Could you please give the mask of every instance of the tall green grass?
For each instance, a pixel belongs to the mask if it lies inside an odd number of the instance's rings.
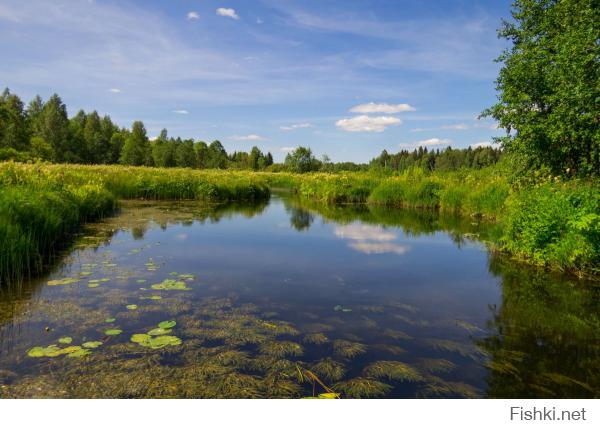
[[[182,169],[160,169],[136,167],[29,164],[9,162],[0,164],[0,285],[33,275],[41,270],[46,262],[62,247],[69,236],[84,222],[113,213],[119,198],[170,199],[195,199],[213,202],[258,200],[269,198],[269,189],[263,177],[252,173],[197,171]]]

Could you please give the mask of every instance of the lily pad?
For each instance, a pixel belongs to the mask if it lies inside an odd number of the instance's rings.
[[[157,284],[154,284],[150,287],[155,290],[192,290],[186,286],[185,282],[169,279],[167,279],[162,282]]]
[[[144,343],[150,340],[151,338],[151,336],[147,334],[135,334],[131,336],[131,341],[135,343]]]
[[[173,331],[170,329],[159,328],[161,327],[150,330],[148,333],[148,335],[152,336],[156,336],[165,335],[170,333]]]
[[[135,310],[139,307],[135,304],[131,304],[126,306],[126,308],[129,310]]]
[[[80,279],[70,278],[62,278],[64,279],[51,280],[47,282],[48,287],[49,286],[57,286],[68,285],[74,283],[76,283],[80,281]]]
[[[172,320],[168,321],[163,321],[158,324],[158,327],[164,329],[170,329],[176,326],[176,321]]]
[[[195,278],[195,276],[191,274],[180,274],[178,277],[183,280],[194,280]]]
[[[79,273],[80,276],[85,277],[92,275],[94,273],[87,271],[83,271]]]
[[[92,353],[91,352],[90,350],[83,349],[79,349],[79,350],[71,352],[72,353],[67,354],[67,357],[76,358],[78,358],[86,356]]]
[[[152,337],[152,336],[145,334],[136,334],[131,337],[131,341],[140,345],[144,347],[155,349],[160,349],[169,346],[173,346],[180,345],[182,342],[180,338],[174,336],[166,335]]]
[[[102,345],[103,343],[100,341],[93,341],[89,342],[86,342],[82,344],[82,347],[89,349],[93,349],[98,347]]]
[[[72,343],[72,338],[70,337],[63,337],[59,339],[58,342],[62,344],[68,344]]]
[[[122,330],[118,329],[110,329],[108,330],[104,331],[105,335],[112,336],[120,335],[122,332]]]
[[[105,318],[105,323],[112,323],[116,321],[116,319],[114,318],[107,318],[106,320]]]

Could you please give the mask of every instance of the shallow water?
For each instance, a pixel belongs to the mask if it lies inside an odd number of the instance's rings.
[[[431,212],[360,207],[309,207],[285,195],[274,195],[268,204],[209,206],[198,203],[124,202],[120,215],[90,225],[47,275],[0,297],[0,393],[1,397],[305,397],[333,391],[343,397],[598,397],[600,393],[600,286],[525,266],[487,251],[485,239],[499,232],[495,226]],[[177,323],[162,330],[155,330],[163,320]]]

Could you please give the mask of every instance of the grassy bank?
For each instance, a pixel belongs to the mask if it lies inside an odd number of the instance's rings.
[[[213,170],[163,169],[142,167],[23,164],[9,162],[0,165],[0,282],[6,282],[36,273],[65,240],[81,223],[110,213],[121,198],[168,199],[193,199],[213,202],[258,200],[268,198],[270,188],[290,188],[301,197],[329,207],[342,203],[364,203],[374,208],[380,206],[431,208],[462,217],[483,217],[496,221],[502,233],[494,239],[494,247],[533,263],[588,276],[600,276],[600,185],[593,181],[562,181],[552,180],[520,189],[510,188],[500,167],[443,173],[429,173],[416,169],[394,176],[363,173],[315,174],[260,173]]]
[[[0,285],[33,275],[41,270],[46,262],[64,245],[66,239],[84,222],[107,215],[114,210],[119,198],[170,199],[195,199],[213,202],[258,200],[268,198],[269,190],[262,177],[251,173],[243,173],[208,171],[195,171],[183,169],[160,169],[137,167],[23,164],[9,162],[0,164]]]
[[[413,207],[434,209],[472,217],[484,217],[497,222],[503,233],[495,240],[494,247],[534,264],[572,272],[582,276],[600,276],[600,184],[596,181],[562,181],[553,179],[523,188],[511,188],[499,166],[484,169],[430,174],[418,169],[392,176],[379,176],[363,173],[339,174],[316,174],[298,175],[282,174],[268,179],[274,185],[291,187],[301,197],[324,203],[364,203],[373,206]]]

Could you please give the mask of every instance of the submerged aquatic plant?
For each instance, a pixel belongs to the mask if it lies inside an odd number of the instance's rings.
[[[321,345],[329,342],[329,339],[325,334],[321,333],[313,333],[311,334],[306,334],[303,338],[303,342],[308,344],[312,344]]]
[[[301,345],[290,341],[269,341],[259,345],[260,352],[268,355],[276,357],[295,356],[301,356],[304,352]]]
[[[318,375],[326,380],[334,382],[342,379],[346,371],[345,366],[341,363],[334,360],[330,358],[325,358],[312,365],[311,370]]]
[[[375,398],[384,396],[393,388],[390,385],[370,378],[358,377],[349,380],[341,381],[333,385],[333,389],[338,392],[342,393],[344,397],[357,399],[364,398]]]
[[[364,376],[376,378],[386,378],[390,380],[413,382],[420,381],[424,378],[422,376],[418,370],[405,363],[397,361],[378,361],[370,364],[363,370]]]
[[[418,366],[423,369],[423,370],[432,374],[441,373],[446,373],[450,372],[456,368],[456,365],[452,362],[448,360],[444,359],[433,359],[423,358],[418,361]]]
[[[333,349],[335,354],[342,357],[351,359],[361,354],[365,353],[367,349],[366,345],[361,343],[344,340],[335,340],[333,344]]]
[[[413,338],[412,337],[404,332],[399,330],[390,329],[386,329],[383,331],[383,335],[392,338],[396,340],[410,340]]]

